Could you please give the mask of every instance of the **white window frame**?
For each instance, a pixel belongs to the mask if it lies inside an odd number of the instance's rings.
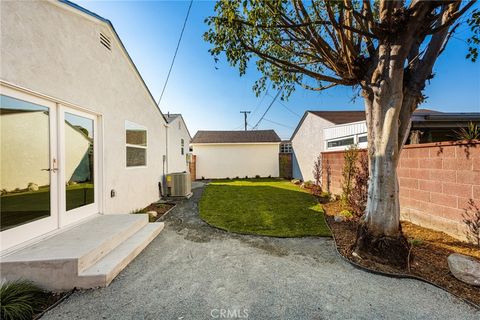
[[[125,165],[127,169],[142,168],[146,168],[148,165],[148,143],[149,139],[148,135],[148,131],[147,127],[144,126],[131,121],[126,120],[125,123],[125,132],[124,136],[125,142]],[[127,149],[128,147],[145,149],[145,164],[141,165],[129,166],[127,162]],[[127,130],[131,129],[144,130],[146,134],[146,145],[144,146],[135,144],[131,144],[127,143]]]

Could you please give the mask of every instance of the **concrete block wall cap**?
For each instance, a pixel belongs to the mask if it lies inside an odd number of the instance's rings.
[[[458,279],[463,282],[476,286],[480,286],[480,261],[472,257],[456,253],[452,253],[448,258],[448,262],[449,268],[453,275]]]

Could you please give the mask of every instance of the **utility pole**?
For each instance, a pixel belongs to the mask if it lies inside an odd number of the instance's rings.
[[[251,113],[251,111],[241,111],[239,112],[244,114],[244,130],[247,131],[247,114]]]

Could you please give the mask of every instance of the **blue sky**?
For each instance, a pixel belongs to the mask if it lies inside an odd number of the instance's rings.
[[[160,106],[163,112],[182,113],[192,134],[199,130],[238,130],[243,128],[243,115],[238,112],[244,110],[252,110],[248,124],[255,124],[271,102],[276,92],[270,90],[269,95],[256,97],[252,90],[252,85],[259,75],[255,69],[249,69],[246,76],[240,77],[237,70],[222,60],[216,65],[208,51],[210,45],[203,41],[202,35],[207,29],[204,18],[213,14],[214,1],[195,1],[193,5],[172,73]],[[189,3],[184,1],[77,1],[78,4],[110,20],[113,24],[154,97],[158,100],[170,65]],[[466,60],[467,46],[465,41],[468,31],[462,29],[451,40],[448,47],[438,61],[434,70],[436,76],[427,87],[425,93],[429,99],[420,107],[449,112],[480,112],[480,62],[475,64]],[[360,97],[352,101],[355,95],[350,87],[337,87],[319,93],[298,89],[287,101],[275,102],[258,129],[275,129],[282,139],[288,139],[305,110],[348,110],[363,109],[363,101]]]

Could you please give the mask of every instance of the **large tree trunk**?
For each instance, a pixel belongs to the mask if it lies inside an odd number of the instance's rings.
[[[404,268],[406,267],[409,248],[408,243],[402,233],[400,223],[399,189],[396,170],[401,148],[404,142],[402,138],[409,126],[410,116],[408,116],[408,125],[400,123],[401,110],[404,103],[403,70],[403,65],[397,61],[401,47],[389,44],[380,48],[383,52],[382,58],[372,76],[373,85],[364,87],[364,94],[366,109],[368,133],[369,180],[367,205],[365,214],[359,226],[354,252],[358,256]]]

